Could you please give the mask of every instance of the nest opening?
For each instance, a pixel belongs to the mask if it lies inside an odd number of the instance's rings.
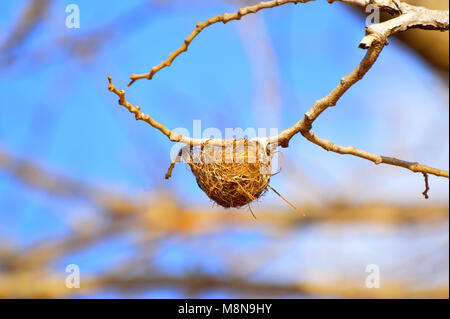
[[[205,193],[209,198],[219,205],[226,208],[235,207],[241,207],[261,197],[268,189],[268,184],[272,175],[271,163],[272,155],[270,149],[257,141],[251,141],[247,139],[234,139],[232,143],[228,143],[227,145],[219,146],[205,144],[194,146],[187,146],[182,149],[182,158],[186,161],[195,177],[198,185]]]

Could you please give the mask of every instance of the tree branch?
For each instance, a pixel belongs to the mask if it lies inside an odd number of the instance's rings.
[[[399,0],[328,0],[329,4],[338,1],[347,4],[366,8],[365,7],[369,5],[373,5],[391,14],[398,14],[399,16],[384,22],[372,24],[366,28],[366,35],[359,44],[359,47],[365,49],[369,48],[373,42],[380,38],[387,42],[388,37],[398,32],[405,31],[412,28],[416,28],[442,31],[449,30],[449,11],[441,10],[432,10],[422,7],[410,5]]]
[[[365,49],[371,46],[378,36],[385,39],[398,32],[405,31],[412,28],[416,28],[434,30],[440,30],[442,31],[449,30],[449,11],[434,10],[426,9],[427,8],[413,6],[399,1],[397,2],[401,15],[390,20],[377,24],[373,24],[366,28],[366,35],[359,44],[359,47]]]
[[[432,174],[438,176],[449,178],[449,173],[448,171],[436,169],[416,162],[410,162],[398,159],[391,157],[382,156],[367,152],[356,148],[352,146],[341,146],[334,143],[329,140],[323,139],[317,136],[313,131],[302,132],[302,135],[311,142],[315,144],[320,146],[326,150],[341,154],[348,154],[352,155],[369,160],[377,164],[387,164],[406,168],[414,172],[420,172],[424,174]]]
[[[265,138],[256,138],[260,143],[279,145],[283,147],[288,147],[290,139],[299,132],[310,141],[328,150],[343,154],[351,154],[371,161],[377,164],[382,163],[406,168],[412,171],[444,177],[449,177],[448,171],[440,170],[420,164],[374,154],[357,149],[351,146],[343,147],[318,137],[311,131],[313,122],[329,107],[335,105],[344,93],[364,76],[373,65],[392,34],[412,28],[432,29],[444,31],[449,29],[449,11],[432,10],[407,4],[397,0],[327,0],[331,3],[338,1],[351,5],[363,7],[374,5],[385,11],[399,16],[382,23],[373,24],[366,28],[366,34],[359,44],[359,48],[368,49],[367,53],[357,67],[340,81],[338,85],[326,96],[315,103],[298,122],[278,135]],[[183,45],[177,50],[170,54],[168,59],[163,61],[158,65],[152,68],[148,73],[132,75],[130,85],[139,79],[145,78],[150,79],[161,69],[170,65],[177,56],[186,51],[194,38],[205,28],[219,22],[227,23],[232,20],[240,20],[242,16],[268,8],[274,7],[289,3],[305,3],[312,0],[291,1],[285,0],[265,1],[255,5],[242,8],[235,13],[218,15],[203,22],[199,22],[194,30],[185,40]],[[109,90],[119,96],[119,104],[127,108],[131,113],[135,114],[136,120],[143,120],[159,130],[172,141],[196,145],[206,143],[213,145],[225,145],[233,141],[233,139],[193,139],[174,132],[165,127],[162,123],[157,122],[148,115],[141,112],[139,106],[134,106],[125,99],[125,91],[116,89],[109,76]]]
[[[156,121],[149,115],[142,112],[141,111],[139,106],[134,106],[126,100],[125,96],[125,92],[123,89],[119,90],[115,87],[112,81],[111,76],[108,76],[109,86],[108,84],[108,89],[119,97],[118,103],[128,109],[131,114],[132,112],[135,116],[135,119],[144,121],[160,131],[165,135],[173,142],[178,142],[185,143],[191,145],[199,145],[207,143],[209,145],[224,146],[233,145],[234,138],[226,139],[219,139],[217,138],[213,139],[207,138],[201,139],[195,138],[191,138],[175,132],[169,129],[162,124]],[[256,140],[262,143],[266,143],[267,138],[255,138],[251,140]]]
[[[299,132],[305,132],[311,129],[312,124],[324,110],[331,106],[335,106],[340,97],[354,84],[364,76],[376,61],[384,46],[384,44],[380,38],[380,40],[377,45],[375,45],[369,49],[364,57],[357,67],[351,72],[340,80],[340,82],[328,95],[321,99],[316,101],[314,105],[305,113],[304,117],[291,127],[283,131],[278,135],[269,138],[269,143],[276,143],[283,147],[287,147],[291,138]]]
[[[299,3],[305,3],[314,0],[275,0],[271,1],[261,2],[255,5],[241,8],[235,13],[231,14],[226,13],[219,15],[217,15],[203,22],[198,22],[195,28],[191,33],[184,41],[183,45],[173,52],[169,54],[169,58],[163,61],[159,64],[151,68],[151,69],[148,73],[138,74],[134,74],[130,77],[131,81],[129,82],[128,86],[132,85],[136,80],[146,78],[150,80],[159,71],[165,67],[170,66],[173,61],[182,53],[187,51],[190,44],[193,40],[196,37],[206,28],[219,22],[226,23],[233,20],[239,20],[244,16],[257,12],[263,9],[271,8],[290,3],[296,4]]]

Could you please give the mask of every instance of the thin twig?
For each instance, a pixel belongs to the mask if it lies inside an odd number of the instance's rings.
[[[303,136],[313,143],[320,146],[326,150],[341,154],[348,154],[352,155],[369,160],[377,164],[382,164],[380,163],[406,168],[414,172],[418,172],[430,174],[438,176],[443,177],[449,178],[449,172],[447,171],[434,168],[415,162],[410,162],[390,157],[383,156],[367,152],[356,148],[352,146],[341,146],[334,143],[329,140],[323,139],[319,137],[312,131],[305,132],[301,132]]]
[[[125,92],[123,89],[119,90],[113,84],[111,76],[108,76],[109,86],[108,84],[108,89],[119,97],[118,103],[128,109],[131,114],[132,112],[135,116],[135,119],[144,121],[160,131],[170,139],[170,141],[175,142],[185,143],[191,145],[201,145],[207,142],[209,145],[220,146],[227,146],[234,143],[234,138],[225,139],[213,138],[215,139],[207,138],[201,139],[195,138],[191,138],[175,132],[169,129],[162,124],[156,121],[149,115],[144,113],[140,111],[140,106],[135,106],[126,100],[125,96]],[[249,140],[253,140],[258,141],[261,145],[265,145],[267,138],[253,138]]]
[[[173,52],[169,54],[168,58],[152,68],[149,72],[141,74],[134,74],[130,77],[131,81],[129,82],[128,86],[132,85],[136,80],[146,78],[150,80],[159,71],[165,67],[170,66],[173,61],[182,53],[187,51],[189,46],[195,37],[196,37],[206,28],[219,22],[226,23],[233,20],[240,20],[243,16],[256,13],[260,10],[279,6],[290,3],[296,4],[299,3],[305,3],[314,0],[274,0],[272,1],[261,2],[255,5],[241,8],[236,12],[232,14],[225,13],[220,15],[217,15],[205,21],[196,23],[196,26],[189,36],[185,39],[183,45]]]
[[[425,185],[425,189],[423,193],[422,194],[424,195],[425,199],[428,199],[429,198],[428,191],[430,190],[428,180],[428,175],[427,173],[423,173]]]
[[[175,165],[177,163],[180,161],[183,152],[183,148],[182,147],[174,159],[172,160],[167,172],[165,176],[165,179],[169,179],[170,178]]]

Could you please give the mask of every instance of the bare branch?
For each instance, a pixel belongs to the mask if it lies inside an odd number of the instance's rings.
[[[134,106],[125,99],[125,90],[118,90],[114,85],[112,81],[111,76],[108,76],[109,85],[108,89],[119,97],[118,103],[128,109],[130,113],[134,113],[136,120],[141,120],[146,122],[163,133],[165,135],[173,142],[178,142],[185,143],[191,145],[199,145],[207,143],[210,145],[224,146],[228,145],[233,144],[234,139],[230,138],[231,139],[211,139],[207,138],[203,139],[191,138],[175,132],[169,129],[162,124],[154,120],[151,116],[140,111],[140,106]],[[256,138],[253,140],[257,140],[262,143],[266,143],[267,138]]]
[[[380,39],[380,42],[369,49],[359,65],[350,73],[341,79],[340,83],[325,97],[315,102],[315,104],[305,113],[304,117],[291,127],[286,129],[276,136],[270,137],[269,143],[277,143],[284,147],[288,147],[289,142],[292,137],[299,132],[308,131],[313,123],[321,113],[329,107],[335,105],[340,98],[349,88],[363,77],[376,61],[384,46]]]
[[[405,31],[412,28],[428,29],[433,30],[439,30],[443,31],[449,29],[449,11],[431,10],[420,7],[416,7],[402,3],[399,4],[402,11],[401,15],[397,17],[379,24],[373,24],[366,28],[366,35],[359,44],[359,47],[365,49],[371,46],[376,39],[380,37],[387,40],[388,37],[398,32]]]
[[[425,185],[425,189],[423,193],[422,194],[424,195],[425,199],[428,199],[429,197],[428,192],[430,188],[429,187],[428,179],[428,175],[427,173],[423,173]]]
[[[241,8],[235,13],[231,14],[226,13],[219,15],[217,15],[203,22],[198,22],[195,28],[189,36],[185,40],[182,46],[175,51],[169,54],[169,58],[163,61],[159,64],[151,69],[148,73],[138,74],[133,74],[130,78],[131,80],[128,85],[129,86],[139,79],[147,78],[148,79],[152,79],[155,73],[156,73],[165,67],[170,66],[174,59],[182,53],[188,50],[188,48],[193,39],[199,35],[204,29],[218,22],[226,23],[233,20],[240,20],[244,16],[257,12],[263,9],[271,8],[290,3],[296,4],[299,3],[305,3],[313,0],[275,0],[271,1],[261,2],[255,5]]]
[[[335,152],[341,154],[348,154],[352,155],[369,160],[377,164],[387,164],[406,168],[414,172],[420,172],[424,174],[432,174],[438,176],[449,178],[449,171],[441,170],[426,166],[416,162],[410,162],[390,157],[378,155],[361,150],[358,149],[352,146],[340,146],[328,140],[318,137],[313,131],[307,131],[302,133],[303,136],[313,143],[320,146],[326,150]]]
[[[305,113],[304,117],[291,127],[284,130],[281,134],[264,139],[258,138],[260,142],[288,147],[290,139],[299,132],[310,141],[328,150],[343,154],[351,154],[371,161],[377,164],[382,163],[403,167],[415,172],[445,177],[449,177],[448,171],[440,170],[420,164],[374,154],[351,147],[343,147],[318,137],[311,131],[313,122],[329,107],[335,105],[344,93],[364,76],[373,65],[384,47],[388,42],[388,37],[395,33],[413,28],[432,29],[444,31],[449,29],[449,11],[432,10],[407,4],[397,0],[327,0],[331,3],[338,1],[351,5],[361,6],[374,5],[385,11],[399,16],[382,23],[374,24],[366,28],[366,34],[360,43],[358,47],[369,50],[356,68],[341,80],[339,84],[326,96],[318,101]],[[171,64],[176,57],[187,50],[193,39],[205,28],[213,24],[220,22],[226,23],[232,20],[238,20],[243,16],[251,13],[255,13],[262,9],[274,7],[289,3],[305,3],[312,0],[293,1],[277,0],[264,2],[239,9],[236,13],[218,15],[206,21],[198,23],[195,29],[185,40],[184,44],[177,50],[170,54],[168,59],[151,69],[148,73],[132,75],[130,85],[139,79],[146,78],[151,79],[156,72]],[[191,145],[202,144],[206,142],[212,145],[224,145],[230,143],[234,139],[193,139],[171,131],[148,115],[141,112],[140,107],[131,105],[125,98],[125,90],[116,90],[109,76],[109,90],[113,92],[119,96],[119,104],[127,108],[131,113],[135,114],[136,120],[143,120],[159,130],[172,141],[186,143]]]
[[[386,11],[392,14],[399,14],[399,16],[390,20],[380,23],[373,24],[366,28],[366,35],[359,44],[360,48],[366,49],[370,47],[372,43],[380,38],[387,42],[388,37],[398,32],[401,32],[413,28],[427,29],[444,31],[449,29],[449,11],[439,10],[432,10],[422,7],[414,6],[403,2],[399,0],[327,0],[331,3],[338,1],[348,4],[363,7],[370,5],[378,6],[382,10]]]

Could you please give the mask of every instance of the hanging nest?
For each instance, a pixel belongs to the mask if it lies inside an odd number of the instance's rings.
[[[268,189],[268,184],[272,175],[271,162],[272,155],[270,150],[257,141],[250,141],[247,139],[234,139],[232,143],[222,146],[209,145],[206,143],[196,146],[186,146],[180,152],[183,159],[189,164],[190,168],[196,179],[198,185],[205,193],[209,198],[219,205],[226,208],[235,207],[240,207],[246,205],[262,196]],[[169,178],[175,162],[173,162],[165,178]]]

